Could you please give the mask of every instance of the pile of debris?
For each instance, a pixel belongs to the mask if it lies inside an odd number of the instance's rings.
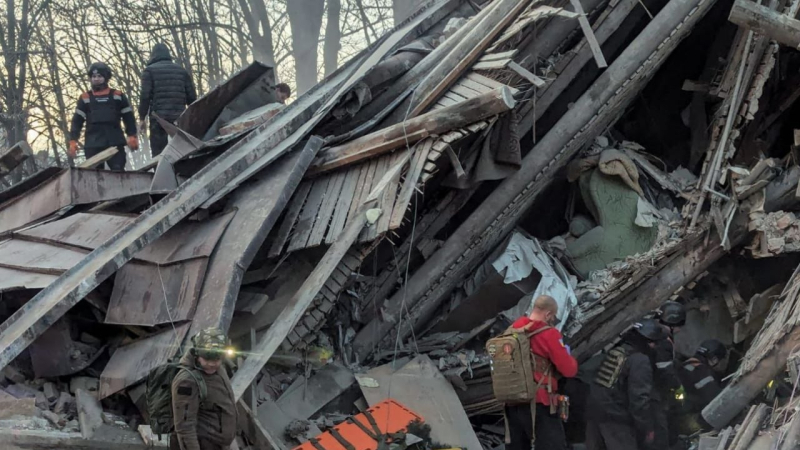
[[[559,300],[562,331],[581,362],[614,343],[621,331],[669,299],[686,304],[690,318],[676,342],[678,352],[689,356],[703,339],[718,338],[743,356],[727,388],[702,414],[721,433],[714,448],[746,448],[762,427],[796,430],[794,392],[773,394],[770,405],[753,407],[730,447],[731,425],[773,380],[797,386],[797,272],[800,229],[796,215],[800,170],[792,123],[797,119],[798,67],[796,32],[799,1],[719,3],[709,0],[489,0],[431,0],[415,14],[288,106],[276,104],[274,68],[255,62],[191,105],[175,125],[162,123],[172,136],[165,152],[138,171],[114,172],[92,169],[102,158],[68,169],[46,167],[0,192],[0,368],[0,444],[25,448],[145,448],[154,444],[147,428],[143,381],[150,370],[177,356],[199,330],[216,326],[229,332],[240,352],[232,381],[240,412],[239,448],[293,448],[359,412],[394,400],[430,425],[430,441],[473,450],[502,446],[502,414],[492,395],[485,340],[528,311],[533,297],[546,293]],[[35,164],[22,144],[0,155],[0,172],[13,175],[21,164]],[[795,432],[778,431],[776,439],[793,448]],[[581,427],[579,407],[568,425]]]

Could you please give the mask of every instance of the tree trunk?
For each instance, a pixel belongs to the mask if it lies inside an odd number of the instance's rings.
[[[252,41],[253,55],[255,59],[274,67],[275,61],[271,26],[264,0],[238,0],[240,7],[244,13]],[[252,9],[248,5],[252,5]]]
[[[407,337],[413,328],[418,328],[427,322],[453,288],[497,246],[514,227],[518,219],[524,215],[558,170],[563,167],[572,156],[618,118],[620,113],[633,99],[679,43],[713,4],[713,0],[677,0],[669,2],[575,104],[526,156],[519,171],[502,182],[447,240],[443,246],[417,270],[408,282],[388,300],[385,309],[390,316],[399,317],[402,311],[409,310],[411,316],[397,332],[401,340]],[[362,329],[355,339],[353,345],[359,360],[363,361],[383,339],[393,340],[389,335],[395,324],[375,319]]]
[[[340,26],[341,0],[328,0],[326,29],[323,54],[324,54],[324,74],[327,76],[334,72],[338,67],[338,54],[341,47],[341,31]]]
[[[289,17],[292,34],[292,45],[295,62],[297,96],[301,95],[317,84],[317,51],[324,8],[324,0],[295,0],[287,3],[287,10]]]

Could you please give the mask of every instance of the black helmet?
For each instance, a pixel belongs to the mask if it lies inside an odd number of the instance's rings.
[[[670,327],[683,326],[686,321],[686,312],[685,308],[682,304],[672,301],[668,301],[659,308],[659,319],[661,323]]]
[[[112,76],[112,72],[108,65],[102,62],[94,62],[90,67],[87,73],[90,78],[96,72],[105,78],[106,82],[110,80]]]
[[[696,355],[704,356],[707,359],[715,358],[719,360],[723,360],[727,355],[727,349],[725,345],[721,342],[715,339],[709,339],[702,342],[696,351]]]
[[[636,323],[633,326],[633,330],[648,340],[653,341],[658,341],[667,338],[667,334],[663,327],[659,323],[654,320],[647,319]]]

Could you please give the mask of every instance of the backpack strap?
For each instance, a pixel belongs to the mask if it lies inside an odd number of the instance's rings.
[[[198,386],[199,394],[201,402],[206,400],[207,394],[207,386],[202,376],[197,371],[197,370],[180,364],[180,372],[185,372],[189,374],[195,381]]]

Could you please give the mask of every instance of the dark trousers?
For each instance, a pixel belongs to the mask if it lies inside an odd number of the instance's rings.
[[[609,422],[599,423],[591,421],[587,423],[586,432],[586,446],[587,450],[637,450],[640,448],[638,444],[635,430],[632,425]]]
[[[660,402],[658,402],[653,404],[654,426],[654,440],[653,447],[659,449],[663,448],[665,449],[669,448],[669,430],[666,405]]]
[[[166,146],[168,142],[168,134],[157,121],[151,120],[149,127],[149,139],[151,151],[151,156],[154,157],[160,154]]]
[[[124,146],[117,146],[118,152],[103,165],[99,166],[99,168],[104,168],[106,164],[111,171],[124,171],[126,163],[126,154]],[[85,158],[88,159],[105,150],[107,147],[98,148],[86,147],[84,151]]]
[[[213,444],[201,438],[197,439],[201,449],[202,450],[228,450],[228,447],[222,447]],[[181,450],[177,437],[175,433],[171,433],[170,435],[169,450]]]
[[[548,406],[536,404],[535,431],[535,448],[542,450],[566,450],[566,440],[562,420],[556,415],[551,415]],[[511,444],[506,446],[506,450],[530,450],[533,433],[533,426],[531,408],[529,404],[511,405],[506,407],[506,415],[508,422]]]

